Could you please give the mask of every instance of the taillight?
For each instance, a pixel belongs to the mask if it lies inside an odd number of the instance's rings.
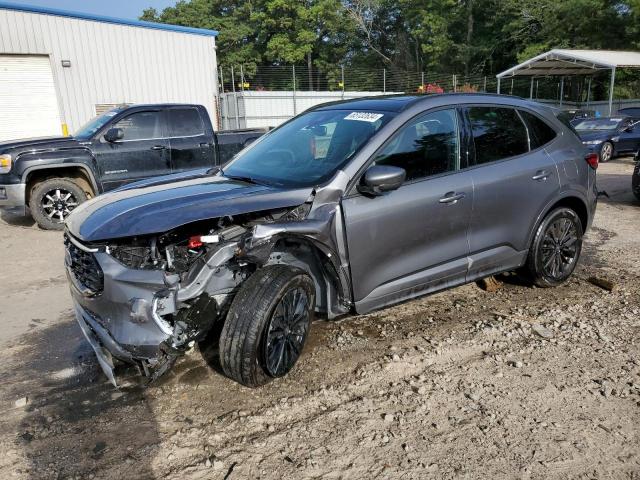
[[[599,157],[598,153],[590,153],[585,156],[585,159],[587,162],[594,170],[598,168],[599,161]]]

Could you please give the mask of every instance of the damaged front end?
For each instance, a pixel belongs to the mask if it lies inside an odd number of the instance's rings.
[[[223,320],[238,287],[261,265],[283,261],[304,264],[308,268],[317,268],[314,277],[323,283],[321,267],[310,267],[304,248],[284,250],[287,246],[286,238],[317,238],[319,244],[328,227],[326,222],[307,218],[312,203],[306,203],[298,207],[231,216],[196,222],[165,233],[89,243],[80,240],[67,230],[65,234],[66,255],[65,262],[78,322],[95,351],[101,366],[113,384],[117,384],[114,369],[116,360],[136,365],[142,375],[152,380],[159,377],[171,367],[177,358],[205,336],[218,321]],[[324,299],[320,301],[330,316],[345,313],[350,305],[338,286],[341,282],[339,258],[328,249],[322,260],[335,275],[331,275]]]

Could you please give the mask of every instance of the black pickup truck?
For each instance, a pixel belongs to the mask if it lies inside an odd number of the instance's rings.
[[[222,165],[243,148],[266,132],[262,129],[215,132],[205,107],[199,105],[171,104],[126,106],[113,109],[91,120],[70,137],[27,139],[0,143],[0,208],[16,210],[26,215],[28,210],[42,229],[62,229],[66,216],[78,205],[87,199],[129,183],[155,176]]]

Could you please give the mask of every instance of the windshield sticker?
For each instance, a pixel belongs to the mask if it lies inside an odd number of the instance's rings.
[[[384,114],[368,112],[352,112],[343,119],[347,120],[351,120],[368,122],[372,123],[378,120],[384,116]]]
[[[108,117],[112,117],[118,114],[118,112],[110,111],[108,113],[107,111],[104,115]]]

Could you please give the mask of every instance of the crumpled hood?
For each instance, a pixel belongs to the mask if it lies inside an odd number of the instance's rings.
[[[38,138],[30,138],[0,142],[0,153],[4,153],[4,152],[17,154],[26,151],[47,149],[68,148],[78,146],[78,141],[72,137],[40,137]]]
[[[81,205],[73,211],[66,221],[67,228],[72,235],[83,241],[94,242],[134,236],[163,233],[183,225],[196,221],[280,208],[295,207],[305,202],[312,192],[312,188],[288,189],[251,184],[226,178],[221,176],[199,175],[190,174],[173,176],[177,180],[166,182],[159,178],[135,188],[125,188],[99,196]]]

